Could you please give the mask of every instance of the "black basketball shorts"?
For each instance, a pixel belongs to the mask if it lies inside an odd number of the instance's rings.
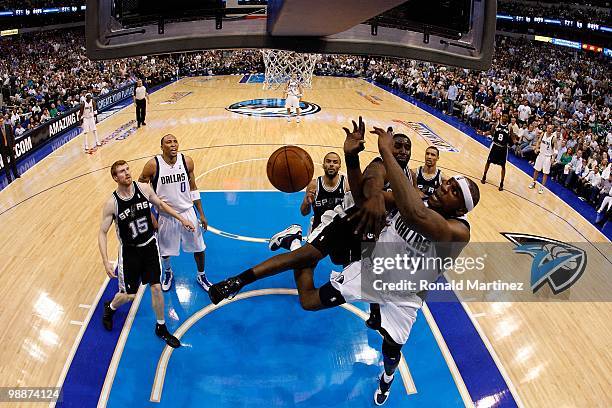
[[[160,284],[161,270],[161,264],[158,246],[155,237],[150,242],[141,247],[124,245],[120,246],[117,275],[119,283],[119,288],[120,292],[130,294],[135,294],[138,290],[140,283],[153,285]]]

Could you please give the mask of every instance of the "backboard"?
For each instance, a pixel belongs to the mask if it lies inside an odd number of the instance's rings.
[[[192,51],[207,49],[240,49],[244,48],[281,49],[309,53],[318,53],[395,56],[476,69],[488,69],[492,57],[496,18],[496,0],[307,0],[91,0],[87,0],[86,20],[87,54],[92,59],[110,59],[130,56]]]

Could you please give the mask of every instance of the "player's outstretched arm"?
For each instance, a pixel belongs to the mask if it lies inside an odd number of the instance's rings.
[[[158,197],[153,190],[148,184],[138,183],[138,186],[144,195],[146,196],[147,200],[157,207],[162,211],[168,214],[179,221],[184,227],[190,231],[194,231],[195,229],[194,225],[179,214],[167,204]]]
[[[113,221],[114,205],[112,197],[105,203],[103,210],[102,219],[99,231],[98,237],[98,241],[99,249],[102,259],[105,270],[107,274],[110,278],[116,277],[114,273],[114,268],[110,263],[108,259],[107,246],[107,234]]]
[[[372,133],[378,135],[379,139],[379,150],[383,159],[383,163],[387,172],[387,178],[390,182],[397,207],[402,217],[413,229],[434,242],[448,242],[455,239],[453,228],[446,219],[436,212],[426,207],[423,202],[417,190],[408,181],[407,177],[397,162],[392,155],[392,135],[381,128],[376,128]]]
[[[139,182],[147,184],[150,183],[153,178],[154,177],[157,170],[156,166],[157,166],[155,159],[150,159],[145,165],[138,179]]]
[[[345,141],[343,147],[347,169],[347,177],[353,198],[358,206],[360,206],[364,200],[362,185],[362,174],[359,161],[359,153],[365,149],[365,124],[360,115],[359,120],[359,124],[352,120],[353,128],[352,132],[347,127],[342,127],[346,134]]]
[[[196,178],[194,174],[194,170],[195,166],[192,158],[188,156],[184,156],[186,162],[188,173],[189,182],[192,200],[198,212],[201,227],[206,230],[208,226],[207,220],[205,216],[201,202],[201,199],[196,182]]]

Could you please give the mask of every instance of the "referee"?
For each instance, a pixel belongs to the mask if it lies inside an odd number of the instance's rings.
[[[145,120],[146,114],[146,106],[149,101],[149,96],[146,89],[143,85],[142,80],[138,80],[136,86],[134,90],[134,102],[136,106],[136,118],[139,129],[141,125],[146,126]]]

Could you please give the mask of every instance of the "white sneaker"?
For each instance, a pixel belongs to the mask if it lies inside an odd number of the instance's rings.
[[[536,184],[537,183],[533,182],[527,187],[530,189],[534,189]]]
[[[282,231],[272,236],[269,242],[269,249],[274,252],[280,248],[284,248],[290,251],[290,244],[296,239],[301,241],[302,237],[302,229],[301,225],[297,224],[293,224]]]
[[[162,291],[166,292],[169,291],[172,285],[173,277],[173,273],[172,269],[166,269],[163,275],[163,279],[161,283]]]
[[[102,143],[98,141],[96,141],[96,146],[102,146]]]
[[[538,192],[539,194],[543,194],[544,193],[544,189],[541,187],[540,187]]]
[[[198,274],[198,275],[196,279],[198,284],[199,284],[207,293],[212,285],[212,284],[207,278],[205,274]]]
[[[299,115],[296,119],[296,122],[299,123],[300,123],[300,119]]]
[[[291,118],[289,115],[287,118],[287,122],[291,122]]]

